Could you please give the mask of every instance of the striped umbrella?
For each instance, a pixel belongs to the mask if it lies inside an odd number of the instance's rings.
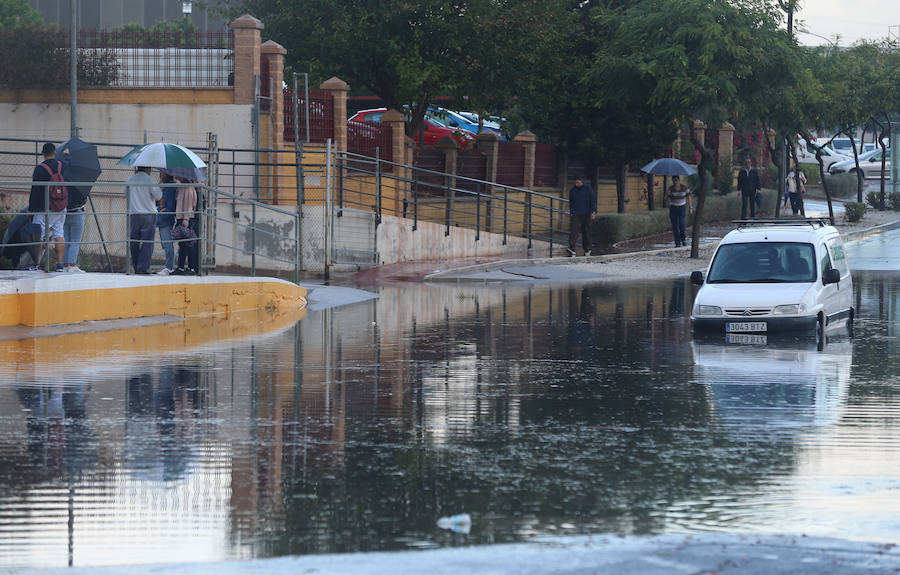
[[[207,165],[192,151],[181,145],[169,143],[152,143],[139,146],[129,152],[119,160],[118,164],[142,167],[163,168],[203,168]]]

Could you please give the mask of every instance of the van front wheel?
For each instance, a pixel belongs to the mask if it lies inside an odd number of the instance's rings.
[[[815,329],[816,346],[818,351],[824,350],[825,340],[825,330],[824,317],[821,313],[817,317]]]

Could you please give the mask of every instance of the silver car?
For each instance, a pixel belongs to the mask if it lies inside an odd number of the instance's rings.
[[[882,150],[879,148],[859,155],[859,167],[863,174],[864,178],[881,178],[881,166]],[[854,173],[857,171],[856,164],[852,158],[848,160],[832,164],[828,169],[829,174]],[[885,177],[890,178],[891,163],[890,158],[891,150],[887,149],[887,159],[885,163]]]

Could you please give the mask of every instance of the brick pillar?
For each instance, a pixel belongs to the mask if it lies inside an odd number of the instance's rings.
[[[272,101],[272,110],[274,129],[273,140],[276,144],[276,148],[283,144],[284,122],[283,80],[284,76],[284,58],[286,53],[286,49],[274,41],[270,40],[261,45],[261,53],[267,55],[268,63],[268,74],[272,81],[273,88]]]
[[[244,14],[230,24],[234,37],[234,76],[233,80],[235,104],[253,104],[254,88],[254,77],[260,75],[261,31],[264,26],[261,21],[248,14]]]
[[[694,135],[698,141],[701,145],[705,146],[705,131],[706,127],[705,123],[700,120],[695,120],[693,123],[693,127]]]
[[[537,139],[535,134],[527,130],[518,134],[513,140],[524,144],[525,155],[524,178],[524,188],[531,190],[534,186],[535,156],[536,143]]]
[[[486,174],[485,179],[490,182],[496,182],[497,164],[499,149],[499,136],[496,132],[485,130],[476,135],[478,150],[486,155]]]
[[[320,89],[330,92],[333,98],[334,110],[334,139],[337,149],[343,151],[347,151],[347,97],[349,90],[349,85],[335,76],[320,85]]]
[[[729,158],[732,165],[734,164],[733,149],[733,138],[735,129],[733,125],[726,121],[719,130],[718,155],[719,159]]]
[[[381,116],[381,122],[392,127],[392,156],[394,164],[406,165],[410,163],[407,159],[407,138],[405,132],[406,117],[400,112],[391,108]],[[393,168],[397,186],[403,186],[390,190],[384,190],[382,204],[385,211],[391,214],[398,215],[402,213],[402,203],[406,196],[408,189],[408,182],[411,175],[408,168],[395,165]]]

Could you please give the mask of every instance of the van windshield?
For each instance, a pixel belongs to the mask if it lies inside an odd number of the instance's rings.
[[[707,283],[807,283],[815,281],[816,276],[815,255],[813,244],[789,242],[752,242],[744,243],[727,244],[720,247],[711,265]]]

